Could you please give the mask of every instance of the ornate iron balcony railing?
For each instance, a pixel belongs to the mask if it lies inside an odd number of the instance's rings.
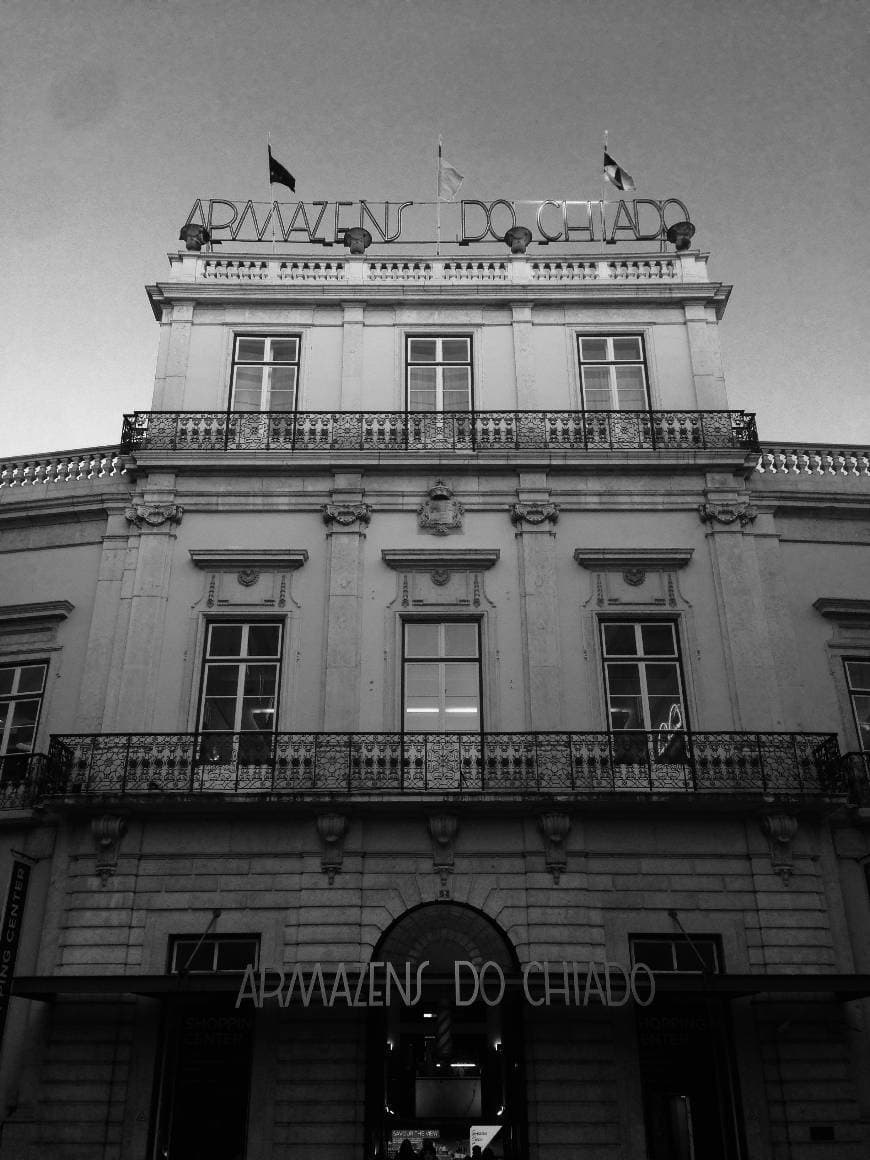
[[[613,733],[276,733],[58,735],[52,738],[43,793],[57,795],[380,793],[392,794],[453,792],[538,794],[576,792],[595,796],[632,792],[687,796],[704,795],[808,797],[845,794],[846,786],[836,735],[809,733],[675,733],[628,731]]]
[[[43,789],[49,777],[47,756],[39,753],[23,753],[0,756],[0,810],[22,809],[31,806]]]
[[[266,450],[311,452],[437,450],[477,451],[522,449],[603,451],[612,450],[660,450],[729,449],[757,450],[759,446],[754,415],[741,411],[588,411],[362,412],[138,412],[124,416],[121,451],[249,451]]]

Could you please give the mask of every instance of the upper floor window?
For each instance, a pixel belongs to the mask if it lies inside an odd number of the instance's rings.
[[[275,728],[281,659],[282,627],[279,622],[256,621],[248,622],[215,621],[208,625],[199,720],[201,761],[220,763],[257,763],[270,761]]]
[[[718,937],[700,935],[696,936],[638,935],[630,938],[631,959],[632,965],[643,964],[653,971],[666,972],[704,972],[714,974],[722,972],[721,950]]]
[[[857,731],[859,747],[862,752],[870,753],[870,658],[844,659],[848,688]]]
[[[7,758],[32,753],[35,740],[47,672],[47,662],[29,662],[24,664],[0,666],[0,758]]]
[[[259,936],[221,935],[201,938],[180,935],[170,941],[170,974],[244,972],[248,966],[258,967]]]
[[[584,410],[620,410],[635,411],[648,409],[647,379],[642,338],[638,335],[617,335],[613,336],[578,336],[583,406]]]
[[[634,730],[676,732],[686,729],[686,715],[684,703],[676,626],[673,621],[601,621],[602,652],[608,708],[608,726],[610,730]]]
[[[275,337],[236,337],[233,362],[230,409],[239,412],[288,412],[296,410],[300,343],[298,336]]]
[[[409,732],[474,732],[481,730],[480,695],[480,664],[479,627],[477,621],[409,621],[404,623],[403,728]]]
[[[407,337],[406,355],[407,409],[413,412],[469,412],[472,408],[471,337]]]

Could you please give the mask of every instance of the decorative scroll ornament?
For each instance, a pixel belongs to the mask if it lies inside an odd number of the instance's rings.
[[[454,815],[445,813],[430,816],[428,826],[433,845],[433,869],[438,872],[440,881],[439,898],[449,898],[448,876],[454,865],[454,843],[458,828],[458,818]]]
[[[518,502],[509,505],[509,511],[511,522],[521,528],[524,523],[534,526],[540,526],[546,523],[555,525],[559,516],[559,506],[552,503],[526,503]]]
[[[335,525],[340,528],[349,528],[359,524],[357,531],[371,522],[372,509],[370,505],[363,503],[335,504],[329,503],[323,505],[321,510],[324,523],[333,530]]]
[[[555,884],[559,883],[561,874],[567,867],[567,851],[565,847],[565,842],[572,823],[568,814],[557,812],[542,814],[538,821],[545,839],[545,857],[546,865],[552,876]]]
[[[121,839],[126,832],[126,822],[121,816],[105,815],[91,821],[91,831],[96,850],[96,871],[101,879],[102,885],[106,885],[109,878],[115,873]]]
[[[748,503],[734,505],[711,503],[707,502],[698,506],[699,517],[703,523],[718,523],[729,525],[738,522],[744,527],[753,522],[757,517],[758,511]]]
[[[788,884],[793,868],[792,843],[798,828],[798,820],[794,815],[784,814],[765,814],[761,820],[761,827],[769,842],[772,869],[779,874],[785,884]]]
[[[421,530],[436,535],[446,535],[463,529],[464,506],[453,498],[455,492],[442,480],[438,480],[428,492],[428,499],[422,503],[418,509],[418,523]]]
[[[257,584],[260,578],[260,574],[258,570],[251,568],[240,570],[236,577],[239,584],[244,587],[251,587]]]
[[[180,524],[184,510],[181,505],[167,503],[165,504],[138,504],[129,506],[124,513],[126,520],[140,529],[144,524],[153,527],[160,527],[166,522]]]
[[[343,863],[343,852],[344,840],[347,829],[347,820],[345,816],[337,813],[326,813],[317,815],[316,823],[318,834],[322,843],[321,866],[323,872],[327,874],[329,885],[333,884],[336,873],[341,870]]]

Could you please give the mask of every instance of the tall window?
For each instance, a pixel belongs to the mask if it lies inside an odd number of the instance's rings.
[[[37,729],[47,670],[47,662],[30,662],[22,665],[0,666],[0,763],[4,768],[15,758],[32,752]]]
[[[299,368],[299,336],[282,337],[237,337],[235,341],[231,397],[231,410],[239,412],[295,411]]]
[[[865,753],[870,753],[870,658],[857,658],[844,660],[847,681],[857,732],[860,750]]]
[[[667,621],[629,622],[621,621],[602,621],[601,626],[602,649],[608,708],[608,721],[610,730],[637,730],[675,732],[686,729],[686,721],[676,629],[675,623]]]
[[[404,730],[410,732],[473,732],[481,729],[480,691],[479,629],[476,621],[447,621],[406,622],[404,626]]]
[[[407,342],[406,374],[408,410],[414,412],[469,412],[472,407],[471,337],[408,337]]]
[[[648,409],[647,380],[642,337],[621,334],[620,336],[578,336],[582,389],[584,410],[618,410],[635,411]]]
[[[256,763],[270,760],[275,725],[279,683],[282,630],[279,622],[213,622],[208,625],[199,725],[200,735],[200,760],[222,763],[237,760],[243,763]]]

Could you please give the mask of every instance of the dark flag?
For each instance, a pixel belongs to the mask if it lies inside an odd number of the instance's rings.
[[[282,164],[273,158],[270,147],[268,147],[269,175],[270,185],[275,183],[286,185],[293,192],[295,192],[295,178]]]
[[[634,191],[636,187],[633,178],[623,169],[618,164],[609,154],[605,147],[604,156],[604,174],[613,185],[620,190]]]

